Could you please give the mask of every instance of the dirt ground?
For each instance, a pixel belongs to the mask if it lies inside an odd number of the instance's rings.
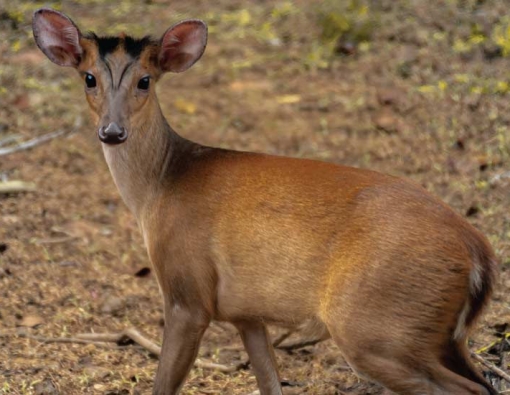
[[[159,35],[181,18],[203,18],[210,26],[209,46],[200,62],[186,73],[164,77],[158,88],[161,105],[172,126],[184,137],[207,145],[332,161],[412,178],[449,204],[487,235],[501,260],[501,277],[491,305],[472,337],[470,348],[508,372],[510,346],[504,334],[510,333],[510,161],[510,14],[504,0],[358,1],[284,1],[196,0],[168,2],[162,0],[111,2],[102,0],[41,2],[0,0],[0,142],[12,137],[14,143],[59,130],[76,132],[31,149],[0,156],[0,180],[34,182],[34,192],[0,193],[0,394],[149,394],[158,360],[136,345],[57,343],[40,341],[44,338],[71,337],[83,332],[114,333],[132,326],[159,344],[162,333],[162,308],[159,292],[134,219],[120,199],[105,164],[95,129],[89,120],[82,83],[74,71],[54,66],[35,48],[30,25],[32,11],[43,5],[59,8],[72,17],[81,29],[112,34]],[[348,368],[332,341],[291,351],[276,351],[287,394],[380,394],[382,389],[356,377]],[[230,373],[194,368],[184,388],[183,394],[251,394],[257,387],[249,368]],[[233,365],[246,357],[234,328],[213,324],[206,334],[199,354],[203,360]],[[481,367],[502,394],[510,385]]]

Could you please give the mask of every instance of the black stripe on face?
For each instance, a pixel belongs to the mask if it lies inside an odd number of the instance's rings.
[[[148,46],[155,43],[155,42],[150,36],[146,36],[140,39],[134,39],[130,36],[126,36],[124,40],[124,49],[129,55],[135,59],[139,57],[142,51]]]
[[[139,57],[145,47],[152,44],[156,44],[156,41],[149,36],[146,36],[140,39],[133,38],[129,36],[123,38],[112,36],[99,37],[93,33],[89,33],[85,35],[85,38],[94,40],[97,44],[100,57],[104,59],[106,55],[112,53],[122,44],[123,48],[128,55],[135,59]]]

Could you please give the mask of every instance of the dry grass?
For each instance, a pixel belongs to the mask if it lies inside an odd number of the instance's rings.
[[[169,4],[155,0],[141,4],[129,1],[115,6],[103,0],[53,3],[74,18],[83,29],[114,33],[124,30],[134,34],[159,34],[181,17],[202,17],[210,23],[209,47],[200,63],[186,74],[166,77],[158,87],[162,106],[172,125],[187,138],[209,145],[320,159],[379,170],[415,179],[462,213],[470,213],[469,220],[488,236],[503,262],[501,280],[490,309],[474,335],[473,350],[495,341],[510,321],[510,279],[507,268],[510,263],[510,177],[510,156],[508,62],[492,35],[496,26],[504,25],[505,2],[436,2],[372,1],[336,10],[333,3],[218,1],[213,5],[197,0]],[[28,151],[0,157],[0,174],[6,178],[36,183],[36,192],[0,196],[0,244],[6,247],[0,256],[0,394],[149,394],[158,361],[136,347],[107,348],[94,345],[44,343],[15,335],[21,332],[47,337],[68,336],[83,332],[117,332],[132,325],[154,340],[160,339],[162,311],[157,286],[153,276],[138,277],[133,274],[149,265],[135,221],[121,202],[108,173],[93,128],[89,122],[80,82],[71,70],[58,69],[37,51],[30,36],[30,16],[37,3],[23,1],[0,3],[0,140],[13,134],[28,138],[80,124],[78,133]],[[290,391],[312,394],[376,394],[381,391],[344,370],[342,358],[332,343],[327,342],[298,351],[276,353],[284,378],[302,385]],[[231,374],[194,369],[184,389],[185,394],[249,394],[257,388],[252,374],[244,370]],[[224,346],[241,343],[234,330],[213,328],[206,335],[200,355],[213,362],[233,363],[245,357],[243,352],[222,350]],[[338,34],[333,44],[320,38],[323,27],[319,12],[341,13],[352,27],[368,12],[373,24],[368,36]],[[41,320],[35,328],[18,326],[28,318]],[[508,355],[508,347],[497,346],[497,358]],[[347,47],[354,49],[351,56],[336,54]]]

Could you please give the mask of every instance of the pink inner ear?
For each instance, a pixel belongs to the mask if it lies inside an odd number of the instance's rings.
[[[36,42],[39,47],[51,61],[62,66],[77,66],[81,60],[82,49],[79,43],[81,35],[78,29],[71,20],[64,15],[52,10],[46,9],[42,9],[35,13],[33,21],[33,29]]]
[[[181,72],[186,70],[199,60],[203,53],[207,42],[207,27],[202,21],[196,20],[188,20],[180,23],[169,29],[164,35],[161,42],[161,47],[159,59],[161,67],[163,71]]]

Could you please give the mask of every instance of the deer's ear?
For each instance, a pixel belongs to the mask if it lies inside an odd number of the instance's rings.
[[[81,33],[75,24],[65,15],[51,9],[43,9],[38,10],[34,13],[32,25],[35,40],[38,46],[47,57],[53,62],[60,66],[77,67],[81,60],[83,51],[80,44]]]
[[[207,41],[207,26],[202,20],[185,20],[168,29],[163,36],[160,43],[159,64],[162,71],[167,72],[183,72],[189,68],[200,59],[205,49]]]

